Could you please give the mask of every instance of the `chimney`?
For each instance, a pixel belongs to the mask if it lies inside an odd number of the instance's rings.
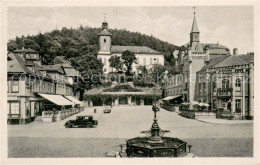
[[[238,50],[239,49],[235,48],[233,50],[233,55],[237,55],[238,54]]]

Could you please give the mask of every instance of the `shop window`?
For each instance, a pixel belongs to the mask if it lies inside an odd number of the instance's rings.
[[[14,93],[18,93],[19,91],[19,81],[12,81],[12,92]]]

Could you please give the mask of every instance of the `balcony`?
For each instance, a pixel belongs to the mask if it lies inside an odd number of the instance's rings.
[[[219,88],[217,91],[217,97],[221,99],[227,99],[231,98],[232,94],[232,88]]]

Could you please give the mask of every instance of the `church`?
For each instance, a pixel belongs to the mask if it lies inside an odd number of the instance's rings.
[[[163,54],[148,47],[144,46],[124,46],[112,45],[112,35],[109,31],[108,28],[108,24],[106,20],[104,20],[102,24],[102,31],[98,34],[99,36],[99,44],[98,59],[101,59],[103,64],[103,74],[107,74],[113,71],[113,68],[109,66],[109,61],[110,57],[115,56],[121,57],[122,53],[127,50],[133,52],[135,55],[137,59],[136,63],[133,63],[132,70],[133,73],[140,73],[139,69],[138,68],[142,66],[145,66],[148,70],[155,64],[165,65],[164,64],[164,56]],[[126,67],[124,66],[123,65],[123,69],[124,73],[126,71]]]

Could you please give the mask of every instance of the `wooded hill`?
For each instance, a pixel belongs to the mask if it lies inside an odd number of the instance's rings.
[[[75,29],[62,28],[62,30],[54,30],[50,32],[44,34],[40,33],[36,35],[31,36],[17,37],[15,39],[9,40],[8,45],[8,51],[12,51],[16,49],[21,49],[24,45],[24,48],[30,48],[38,51],[43,58],[43,64],[53,64],[56,56],[63,56],[65,59],[70,61],[72,66],[76,67],[80,72],[87,68],[85,68],[80,66],[83,61],[82,60],[92,59],[97,56],[98,48],[98,34],[101,30],[101,28],[93,28],[80,26],[79,28]],[[152,36],[145,35],[137,32],[131,32],[126,30],[110,29],[109,30],[112,34],[112,45],[123,45],[128,46],[132,45],[139,46],[146,46],[165,54],[166,66],[174,66],[174,60],[171,54],[178,47],[167,42],[158,39]],[[100,64],[98,67],[100,68]]]

